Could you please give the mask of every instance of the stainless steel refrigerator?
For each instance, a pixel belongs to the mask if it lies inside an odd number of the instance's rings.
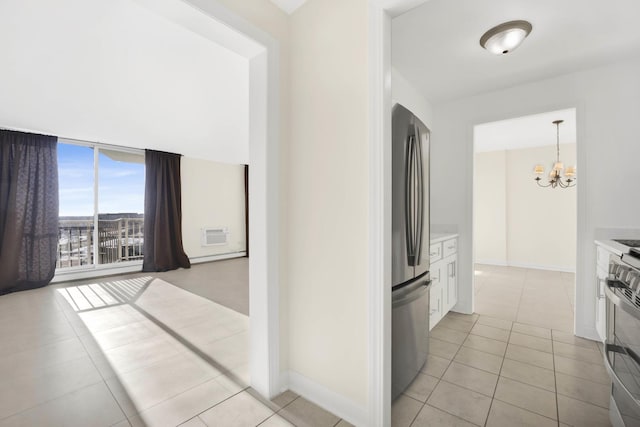
[[[428,129],[418,118],[402,105],[396,103],[392,112],[392,307],[392,398],[395,399],[413,380],[426,362],[428,350],[429,324],[429,291],[430,279],[429,244],[430,240],[429,217],[429,153],[430,133]]]

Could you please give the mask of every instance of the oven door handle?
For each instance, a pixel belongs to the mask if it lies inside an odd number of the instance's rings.
[[[622,381],[618,376],[615,371],[609,357],[609,352],[614,352],[624,354],[628,354],[623,347],[615,345],[609,344],[605,344],[604,353],[604,359],[605,365],[614,385],[622,389],[629,399],[634,402],[637,407],[640,408],[640,401],[635,398]],[[638,362],[634,357],[630,355],[630,356],[637,364]]]
[[[639,320],[640,320],[640,309],[625,298],[621,298],[615,293],[614,288],[624,288],[625,286],[620,282],[616,280],[607,280],[606,282],[605,293],[607,297],[611,302],[624,311]]]

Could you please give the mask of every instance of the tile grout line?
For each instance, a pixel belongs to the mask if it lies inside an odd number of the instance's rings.
[[[287,407],[288,407],[301,397],[302,396],[298,395],[288,403],[277,410],[276,410],[268,417],[256,425],[256,427],[262,425],[268,421],[268,420],[277,415],[283,410]],[[340,423],[341,419],[339,419],[333,427]],[[287,420],[283,417],[286,421],[292,424],[294,424]]]
[[[64,315],[77,338],[80,343],[84,349],[92,364],[94,368],[100,377],[102,382],[108,391],[114,401],[120,410],[126,421],[131,425],[129,417],[124,410],[121,404],[116,397],[113,391],[109,386],[101,371],[98,368],[93,356],[81,338],[79,333],[73,326],[66,313],[63,310],[63,315]],[[77,312],[73,312],[72,314],[77,315]]]
[[[503,367],[506,356],[506,352],[508,347],[508,341],[507,343],[507,347],[505,348],[505,352],[502,358],[500,369],[497,375],[496,385],[494,389],[492,397],[490,402],[489,409],[486,416],[484,426],[486,426],[488,422],[491,411],[495,398],[496,391],[500,380]],[[509,338],[508,338],[510,341],[512,330],[513,332],[513,324],[514,322],[511,323],[511,328],[509,331]]]
[[[554,381],[555,391],[556,413],[557,418],[558,426],[560,425],[559,406],[558,397],[558,388],[556,371],[555,362],[555,351],[552,356],[553,368]],[[552,338],[551,342],[552,350],[553,352],[554,350],[553,329],[551,333]]]
[[[413,427],[413,424],[417,418],[420,413],[428,403],[427,403],[429,399],[437,387],[442,381],[448,384],[452,384],[445,380],[441,379],[446,373],[451,366],[454,361],[455,357],[462,347],[464,345],[459,344],[455,354],[453,355],[452,359],[449,359],[449,363],[436,384],[430,392],[425,400],[425,402],[421,402],[422,404],[421,408],[413,418],[408,426]],[[472,424],[474,424],[460,417],[445,410],[441,408],[433,407],[452,416],[456,418]],[[477,322],[479,318],[479,314],[473,322],[469,331],[469,332],[466,332],[467,336],[470,334],[470,330],[474,327]],[[414,399],[412,400],[417,400],[408,395],[405,395],[408,397]],[[461,388],[466,388],[456,385],[458,384],[453,384],[454,385]],[[474,314],[470,315],[473,316]],[[460,332],[462,331],[457,331]],[[466,342],[466,337],[465,340]],[[404,391],[403,394],[404,396]]]
[[[213,377],[203,382],[197,384],[185,390],[142,410],[136,410],[136,413],[128,416],[122,407],[101,371],[97,367],[96,363],[77,331],[72,327],[73,330],[95,368],[109,392],[122,412],[128,422],[131,423],[131,417],[138,416],[143,412],[159,405],[181,394],[199,386],[211,380],[215,380],[219,377],[231,372],[230,370],[222,371],[213,366],[216,369],[221,373],[218,377]],[[139,308],[130,302],[127,302],[120,305],[128,305],[145,317],[147,321],[151,321],[153,323],[170,336],[171,336],[179,342],[185,347],[185,352],[190,352],[196,356],[201,358],[207,364],[212,365],[211,362],[203,358],[200,351],[194,351],[191,347],[194,345],[185,345],[182,337],[178,338],[171,333],[167,331],[167,327],[153,316],[149,314],[144,310]],[[209,407],[205,410],[195,415],[193,418],[197,417],[208,410],[237,395],[244,391],[250,387],[245,387],[235,393],[221,385],[224,388],[232,394],[225,399]],[[144,367],[143,366],[129,372],[133,372]],[[116,373],[115,379],[120,383]],[[67,317],[67,322],[71,323],[68,318]],[[233,376],[230,380],[234,381]],[[88,335],[93,336],[90,332]],[[152,364],[147,366],[155,365],[155,363]],[[156,362],[161,364],[161,361]]]
[[[518,305],[516,309],[516,318],[515,322],[519,323],[518,318],[519,320],[519,314],[520,308],[522,304],[523,294],[524,296],[524,290],[526,286],[527,280],[528,272],[525,272],[524,278],[522,280],[522,286],[520,294],[520,297],[518,301]],[[513,326],[512,324],[512,328],[513,330]]]

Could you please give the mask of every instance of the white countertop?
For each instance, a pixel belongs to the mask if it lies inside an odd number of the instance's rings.
[[[628,253],[629,247],[626,246],[612,240],[595,240],[595,244],[600,246],[609,251],[619,256],[623,254]]]
[[[431,233],[430,238],[430,243],[432,244],[447,240],[449,239],[458,237],[458,233]]]

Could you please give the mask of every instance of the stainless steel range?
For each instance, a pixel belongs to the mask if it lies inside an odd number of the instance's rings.
[[[610,407],[610,419],[613,427],[624,427],[640,426],[640,250],[632,248],[628,254],[624,254],[620,257],[612,255],[609,266],[609,277],[605,291],[607,299],[607,337],[605,345],[605,363],[612,380],[612,387]]]

